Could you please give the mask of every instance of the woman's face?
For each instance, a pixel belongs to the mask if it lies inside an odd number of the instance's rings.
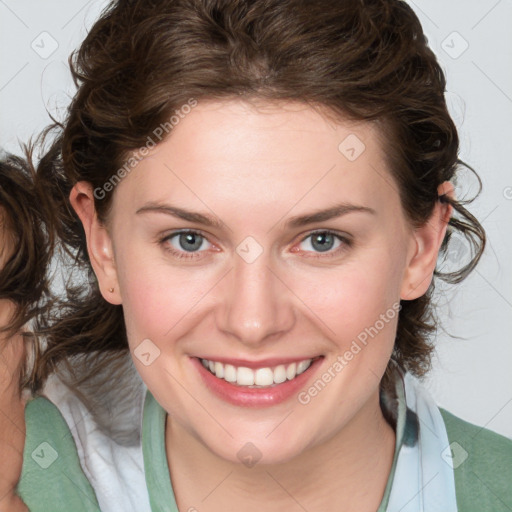
[[[387,167],[385,151],[376,127],[368,123],[333,122],[305,105],[289,103],[255,109],[242,101],[201,102],[174,127],[171,136],[154,148],[115,188],[108,234],[95,223],[88,237],[89,249],[103,294],[112,303],[122,303],[133,360],[145,383],[176,424],[221,457],[234,461],[255,448],[265,463],[285,461],[329,439],[364,415],[368,418],[378,410],[378,387],[393,348],[400,298],[413,299],[427,291],[444,231],[437,225],[413,232],[404,218],[396,185]],[[215,375],[203,366],[201,359],[211,361]]]

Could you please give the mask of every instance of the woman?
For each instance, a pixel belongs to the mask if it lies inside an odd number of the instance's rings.
[[[69,428],[74,408],[68,405],[64,417],[45,397],[32,400],[26,408],[27,440],[19,492],[32,511],[65,502],[66,510],[307,510],[504,510],[510,505],[511,441],[440,411],[410,375],[421,376],[428,370],[435,326],[431,301],[434,274],[452,283],[462,280],[478,262],[485,238],[481,226],[454,197],[452,182],[459,168],[457,132],[444,103],[445,78],[411,9],[402,1],[187,1],[113,2],[93,27],[76,56],[73,71],[79,87],[62,130],[37,172],[55,202],[59,236],[90,276],[89,282],[70,290],[66,309],[50,321],[47,347],[32,373],[32,389],[36,392],[55,369],[87,401],[83,386],[114,391],[128,350],[147,390],[143,414],[132,423],[142,422],[141,452],[130,460],[129,485],[118,487],[123,468],[90,449],[100,434],[123,423],[116,413],[106,422],[105,411],[120,404],[110,395],[88,405],[94,420],[83,414],[72,438]],[[474,245],[474,258],[455,273],[444,275],[435,270],[439,252],[445,252],[452,230],[458,230]],[[113,457],[125,448],[102,438],[100,449],[109,446]],[[131,403],[136,411],[139,396],[135,391]]]
[[[43,202],[36,200],[37,194],[34,188],[32,169],[28,168],[23,160],[14,156],[6,156],[0,162],[0,452],[0,511],[26,511],[26,507],[14,492],[21,470],[25,435],[23,386],[26,378],[25,364],[33,346],[33,335],[28,326],[37,314],[41,314],[41,304],[49,299],[45,274],[49,259],[49,248],[44,227]]]

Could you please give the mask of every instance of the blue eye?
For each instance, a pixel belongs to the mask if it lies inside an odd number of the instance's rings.
[[[318,257],[320,257],[322,252],[329,256],[338,254],[338,253],[351,245],[350,240],[335,233],[330,231],[316,231],[304,237],[299,245],[304,244],[307,246],[301,249],[302,251],[320,253]]]
[[[198,233],[194,232],[183,232],[179,233],[172,237],[178,242],[179,247],[174,246],[175,248],[189,252],[194,252],[200,249],[206,239]]]
[[[206,249],[210,246],[203,247],[209,243],[205,237],[201,233],[194,231],[182,231],[166,236],[161,242],[166,250],[170,252],[175,256],[179,258],[192,258],[196,257],[196,253],[201,252],[200,249]]]

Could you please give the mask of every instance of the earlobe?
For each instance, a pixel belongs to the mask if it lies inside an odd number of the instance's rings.
[[[440,199],[444,194],[454,199],[454,188],[450,182],[444,182],[438,188],[439,199],[436,203],[432,214],[426,223],[413,231],[406,269],[404,275],[400,296],[401,300],[412,300],[420,297],[426,293],[432,280],[440,248],[446,233],[447,226],[452,214],[453,207]]]
[[[115,304],[121,304],[122,302],[119,290],[112,240],[107,228],[104,224],[99,221],[96,213],[92,185],[86,182],[77,182],[70,193],[69,199],[72,206],[79,217],[84,228],[87,244],[87,248],[92,267],[97,278],[101,294],[108,303]]]

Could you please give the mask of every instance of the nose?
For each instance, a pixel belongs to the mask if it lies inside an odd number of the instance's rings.
[[[255,346],[267,341],[274,340],[279,336],[290,330],[294,326],[295,318],[293,303],[293,294],[278,275],[276,270],[272,269],[264,253],[255,262],[249,263],[235,255],[234,268],[228,275],[223,288],[223,301],[217,316],[217,327],[227,335],[234,337],[240,342],[248,346]]]

